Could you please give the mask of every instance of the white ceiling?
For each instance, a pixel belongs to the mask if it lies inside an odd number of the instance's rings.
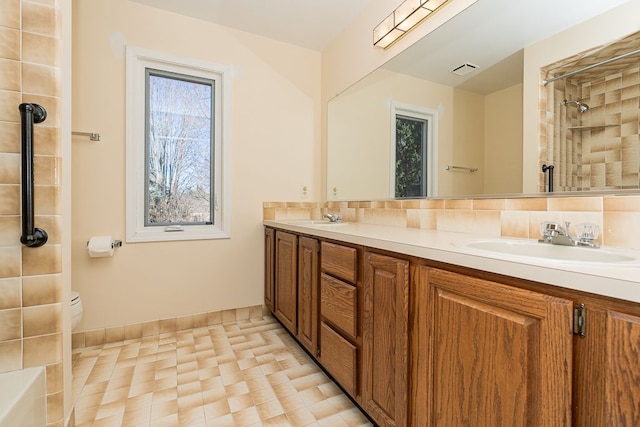
[[[350,24],[372,0],[179,0],[130,0],[136,2],[208,21],[225,26],[314,50],[321,51]],[[401,2],[390,1],[390,12]]]

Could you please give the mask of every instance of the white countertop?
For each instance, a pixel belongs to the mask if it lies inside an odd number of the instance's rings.
[[[615,263],[610,264],[576,261],[563,261],[552,259],[528,257],[487,251],[465,247],[465,242],[486,239],[497,239],[496,237],[462,233],[413,229],[357,223],[345,223],[332,225],[316,224],[308,220],[264,220],[264,225],[304,234],[312,235],[447,263],[480,270],[539,282],[562,287],[636,302],[640,302],[640,251],[630,249],[605,247],[598,249],[575,248],[575,250],[610,251],[625,254],[635,259],[631,262]]]

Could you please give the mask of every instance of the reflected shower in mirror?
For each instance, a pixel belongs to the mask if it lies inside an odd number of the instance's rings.
[[[555,165],[554,173],[555,191],[581,191],[638,189],[640,184],[640,139],[638,126],[640,121],[640,31],[619,40],[547,66],[543,70],[547,81],[541,94],[542,102],[549,109],[541,117],[541,128],[550,129],[545,138],[540,141],[540,163]]]
[[[581,102],[577,100],[567,100],[565,99],[562,103],[562,105],[566,106],[568,105],[575,104],[581,114],[589,110],[590,107],[588,105]]]

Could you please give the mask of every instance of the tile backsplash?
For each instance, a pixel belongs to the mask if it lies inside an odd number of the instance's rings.
[[[345,221],[420,229],[470,233],[496,237],[539,238],[539,224],[544,221],[571,222],[571,232],[575,232],[573,225],[585,222],[596,223],[600,229],[599,243],[605,245],[640,249],[640,195],[608,195],[600,196],[542,197],[499,199],[394,200],[384,201],[319,202],[263,202],[263,220],[305,219],[321,219],[323,214],[328,212],[341,214]]]

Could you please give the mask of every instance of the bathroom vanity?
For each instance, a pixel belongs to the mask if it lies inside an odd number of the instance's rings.
[[[265,304],[299,342],[376,423],[382,426],[465,425],[640,425],[640,263],[633,253],[629,261],[601,262],[561,261],[468,249],[471,235],[353,223],[332,225],[318,221],[265,221]]]

